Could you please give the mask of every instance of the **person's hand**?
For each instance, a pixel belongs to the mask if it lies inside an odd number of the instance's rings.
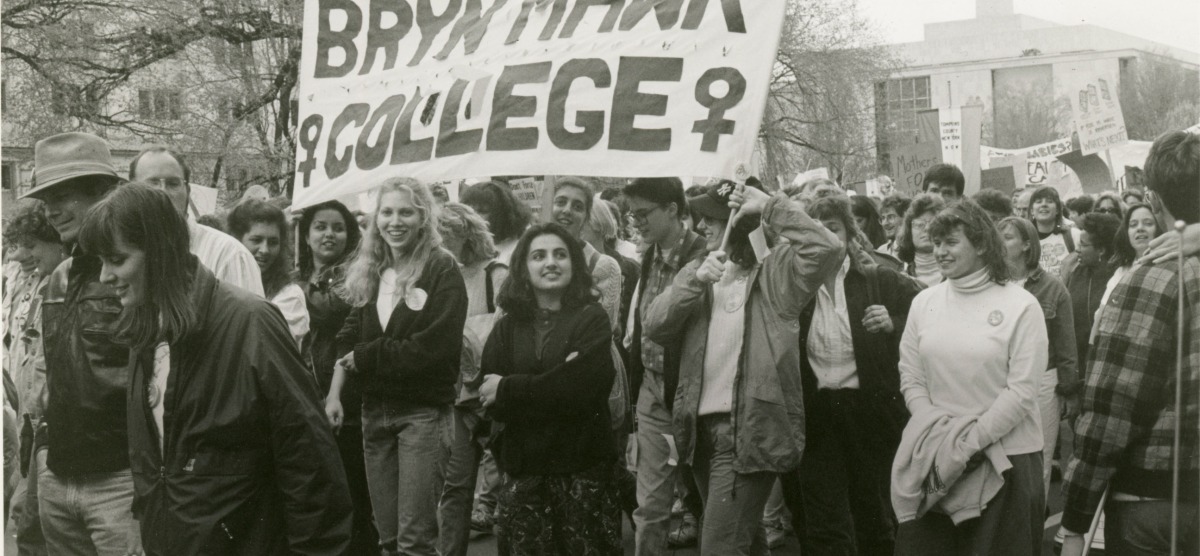
[[[709,253],[696,272],[696,278],[701,281],[710,284],[718,282],[723,275],[726,267],[726,255],[723,251],[717,250]]]
[[[344,413],[342,404],[339,399],[332,397],[327,397],[325,401],[325,414],[334,430],[337,431],[343,423],[344,417]]]
[[[1070,533],[1064,530],[1065,535],[1063,541],[1060,556],[1082,556],[1084,549],[1085,539],[1084,535]]]
[[[868,333],[886,333],[891,334],[894,330],[894,325],[886,307],[882,305],[872,305],[867,308],[862,323]]]
[[[1137,261],[1143,264],[1152,262],[1156,264],[1160,264],[1177,258],[1181,242],[1185,256],[1195,256],[1200,253],[1200,224],[1193,224],[1186,227],[1182,236],[1175,230],[1169,230],[1151,241],[1146,253]]]
[[[128,533],[127,544],[127,548],[125,552],[125,556],[144,556],[140,527],[140,523],[135,519],[131,524]]]
[[[730,195],[728,206],[737,212],[733,220],[728,225],[733,225],[745,215],[761,214],[765,208],[765,206],[770,197],[767,193],[755,188],[742,185],[738,185]]]
[[[347,373],[353,373],[357,371],[353,351],[351,351],[335,363],[335,368],[340,367],[345,369]]]
[[[1074,421],[1078,416],[1080,412],[1080,403],[1078,394],[1069,396],[1059,396],[1060,419],[1072,424],[1072,429]]]
[[[495,404],[499,384],[502,379],[500,375],[489,374],[484,377],[483,382],[479,389],[479,395],[481,403],[485,408],[490,407]]]

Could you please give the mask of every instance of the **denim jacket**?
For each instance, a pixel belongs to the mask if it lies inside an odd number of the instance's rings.
[[[1025,289],[1035,296],[1042,308],[1048,333],[1049,347],[1048,369],[1056,369],[1058,380],[1056,391],[1059,395],[1073,395],[1081,388],[1082,381],[1077,362],[1077,352],[1072,301],[1066,288],[1060,280],[1039,267],[1028,276],[1024,285]]]

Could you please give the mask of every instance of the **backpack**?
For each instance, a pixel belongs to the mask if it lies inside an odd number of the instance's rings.
[[[610,344],[610,349],[615,371],[613,386],[610,392],[608,402],[610,417],[610,425],[613,430],[620,430],[624,428],[630,409],[628,379],[623,358],[614,339]],[[588,261],[589,274],[594,274],[596,266],[600,259],[599,251],[593,251]]]

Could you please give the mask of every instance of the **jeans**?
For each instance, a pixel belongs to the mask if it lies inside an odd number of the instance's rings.
[[[11,504],[12,519],[15,526],[15,533],[18,556],[37,556],[47,554],[47,547],[43,533],[39,514],[37,470],[33,468],[26,477],[21,478],[16,489]]]
[[[445,469],[449,460],[454,434],[452,406],[431,407],[373,401],[365,401],[362,414],[366,471],[371,503],[384,555],[433,556],[437,554],[438,524],[438,507],[445,479]]]
[[[675,498],[675,486],[677,474],[677,461],[669,461],[673,451],[673,430],[671,413],[664,405],[658,394],[662,389],[653,387],[651,382],[661,382],[662,376],[647,370],[637,401],[638,428],[636,436],[637,496],[637,509],[632,513],[635,526],[635,556],[658,556],[667,553],[667,541],[670,525],[670,510]]]
[[[1105,553],[1117,556],[1168,556],[1170,552],[1171,500],[1127,501],[1109,500],[1105,506]],[[1197,528],[1197,504],[1184,502],[1179,507],[1179,555],[1189,555],[1200,554],[1200,539]]]
[[[490,449],[485,449],[482,456],[478,472],[478,482],[476,490],[477,507],[493,517],[497,510],[498,494],[502,486],[502,477]]]
[[[127,470],[110,473],[94,473],[62,478],[46,467],[46,449],[36,453],[39,512],[48,552],[55,555],[88,556],[125,555],[131,547],[140,548],[140,528],[132,513],[134,487],[131,472]]]
[[[445,481],[439,508],[439,549],[442,556],[466,556],[468,547],[474,488],[483,448],[474,433],[482,419],[474,411],[455,407],[453,411],[455,423],[454,440],[445,474]]]
[[[704,506],[701,530],[700,547],[701,556],[765,556],[770,554],[761,520],[765,506],[778,475],[766,472],[743,474],[735,471],[735,443],[729,414],[701,416],[697,429],[696,450],[693,463],[694,474]]]
[[[1056,369],[1049,369],[1043,374],[1038,397],[1038,404],[1044,441],[1042,478],[1044,489],[1048,496],[1050,485],[1052,464],[1056,447],[1058,443],[1060,419],[1060,406],[1055,390],[1058,382]]]

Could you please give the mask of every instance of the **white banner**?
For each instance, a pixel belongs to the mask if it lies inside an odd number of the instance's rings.
[[[786,0],[368,0],[306,0],[300,73],[295,206],[304,206],[371,188],[390,176],[409,176],[424,181],[495,175],[594,175],[627,177],[685,175],[746,177],[772,74]]]
[[[953,165],[961,169],[963,165],[963,140],[964,136],[962,112],[962,108],[939,109],[938,114],[939,131],[942,154],[942,162]]]
[[[1022,178],[1017,180],[1016,187],[1028,187],[1053,186],[1064,194],[1076,194],[1081,190],[1078,178],[1068,166],[1057,159],[1058,155],[1072,152],[1071,138],[1065,138],[1038,145],[1019,149],[1004,149],[987,146],[981,146],[981,167],[986,168],[997,167],[991,164],[992,159],[999,159],[1017,156],[1025,156],[1026,170],[1017,174]]]

